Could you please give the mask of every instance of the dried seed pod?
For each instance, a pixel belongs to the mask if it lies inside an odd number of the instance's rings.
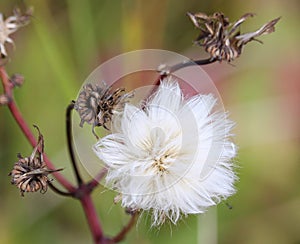
[[[96,122],[99,108],[99,104],[104,93],[107,88],[96,84],[89,83],[84,86],[82,91],[80,93],[76,102],[75,103],[74,107],[77,112],[78,112],[81,119],[80,126],[82,127],[85,122],[89,124],[95,125],[99,123]]]
[[[43,160],[44,142],[43,137],[38,128],[35,126],[39,134],[38,138],[38,142],[32,153],[30,157],[22,157],[20,153],[18,156],[19,160],[15,163],[13,169],[10,173],[11,179],[11,183],[17,186],[20,190],[23,197],[25,192],[34,192],[39,191],[44,194],[47,191],[49,179],[48,174],[58,171],[63,170],[61,169],[53,170],[49,170]]]
[[[203,13],[197,13],[195,14],[187,13],[194,25],[201,31],[199,36],[194,42],[199,45],[204,47],[207,52],[211,55],[211,57],[220,61],[225,60],[229,63],[241,55],[244,45],[253,40],[259,41],[256,38],[256,37],[274,32],[276,23],[278,22],[280,18],[277,18],[265,24],[261,28],[254,32],[249,33],[241,34],[239,30],[239,26],[247,19],[255,15],[252,13],[248,13],[244,15],[234,23],[230,23],[228,18],[222,13],[217,12],[210,16]]]
[[[114,113],[123,109],[125,105],[125,103],[129,101],[129,99],[133,97],[133,92],[129,93],[125,93],[125,89],[120,88],[113,90],[111,86],[107,86],[105,82],[102,82],[102,84],[95,84],[89,83],[85,85],[80,93],[78,98],[74,106],[75,110],[78,112],[81,119],[80,126],[82,127],[85,122],[92,125],[92,130],[93,134],[97,137],[94,131],[94,127],[101,126],[108,130],[110,126],[109,124],[111,120]]]

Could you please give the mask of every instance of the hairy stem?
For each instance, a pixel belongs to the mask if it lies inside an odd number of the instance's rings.
[[[72,103],[68,105],[66,112],[66,125],[67,139],[69,154],[72,164],[73,168],[76,178],[78,185],[82,185],[83,182],[79,172],[75,156],[72,140],[73,139],[72,132],[72,121],[71,119],[72,111],[74,108],[74,102],[72,102]]]

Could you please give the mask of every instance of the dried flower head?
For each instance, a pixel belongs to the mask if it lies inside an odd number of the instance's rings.
[[[21,27],[29,23],[30,19],[30,17],[32,14],[32,9],[29,9],[25,14],[21,14],[21,12],[19,9],[15,9],[12,16],[10,16],[4,20],[3,14],[1,12],[0,15],[0,53],[3,57],[7,56],[7,52],[5,47],[5,43],[9,43],[14,44],[13,40],[10,37],[11,34],[15,32]]]
[[[210,16],[203,13],[197,13],[195,14],[187,13],[190,18],[195,26],[201,31],[199,36],[194,42],[199,45],[204,47],[205,49],[211,56],[213,58],[220,61],[225,60],[229,62],[239,57],[242,52],[244,45],[253,40],[259,41],[256,38],[256,37],[274,32],[275,30],[275,25],[279,20],[281,18],[277,18],[271,21],[270,21],[254,32],[242,34],[240,32],[239,27],[247,18],[255,16],[251,12],[244,15],[234,23],[230,23],[228,18],[222,13],[217,12]]]
[[[44,194],[47,190],[49,179],[48,174],[58,171],[63,170],[61,169],[53,170],[49,170],[43,160],[44,141],[43,137],[38,128],[35,126],[39,134],[38,138],[38,142],[32,153],[30,157],[22,157],[19,153],[18,156],[19,160],[14,165],[13,169],[9,174],[12,178],[11,183],[17,186],[20,190],[23,197],[25,192],[34,192],[39,191]]]
[[[77,110],[81,119],[80,126],[82,127],[85,122],[93,126],[92,130],[95,136],[97,137],[94,131],[94,127],[98,126],[102,126],[108,130],[109,128],[109,124],[114,113],[121,111],[124,107],[125,103],[133,96],[133,93],[125,93],[125,89],[120,88],[113,90],[111,86],[107,86],[105,82],[102,82],[102,84],[95,84],[89,83],[85,85],[80,93],[78,98],[74,106],[75,110]]]
[[[172,79],[165,78],[161,83],[157,91],[143,106],[139,107],[127,103],[122,114],[113,118],[115,132],[100,139],[94,147],[95,154],[109,167],[106,179],[107,184],[119,192],[114,201],[121,201],[123,207],[133,210],[150,211],[153,215],[153,225],[159,225],[169,218],[175,225],[182,215],[202,213],[210,206],[214,205],[233,194],[235,190],[233,185],[236,178],[232,159],[236,154],[236,147],[231,141],[231,130],[233,123],[227,119],[226,112],[214,110],[217,100],[211,95],[203,95],[199,94],[188,99],[185,99],[178,83]]]

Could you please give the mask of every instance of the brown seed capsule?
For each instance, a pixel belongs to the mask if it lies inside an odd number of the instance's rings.
[[[39,133],[38,142],[32,153],[30,157],[22,157],[20,153],[18,156],[19,160],[14,165],[13,169],[10,173],[11,179],[11,183],[17,186],[20,190],[23,197],[25,192],[34,192],[39,191],[44,194],[47,190],[49,179],[48,174],[58,171],[63,170],[61,169],[53,170],[49,170],[43,160],[44,141],[43,137],[38,128],[35,126]]]
[[[89,83],[85,85],[80,93],[78,98],[74,106],[75,110],[78,112],[81,119],[80,126],[82,127],[85,122],[93,126],[92,130],[93,134],[97,137],[94,131],[94,127],[98,126],[102,126],[109,131],[109,124],[111,121],[112,117],[115,112],[120,111],[124,108],[125,104],[129,99],[133,97],[133,93],[125,93],[125,89],[121,88],[114,90],[103,82],[100,84],[95,84]]]
[[[228,18],[222,13],[217,12],[210,16],[203,13],[197,13],[195,14],[187,13],[194,25],[201,31],[199,36],[194,42],[199,45],[204,47],[207,52],[211,55],[211,57],[220,61],[225,60],[229,62],[240,56],[242,52],[244,45],[253,40],[259,41],[256,38],[256,37],[274,32],[276,23],[278,22],[280,18],[277,18],[265,24],[261,28],[254,32],[249,33],[241,34],[239,30],[240,25],[247,19],[255,15],[252,13],[248,13],[244,15],[234,23],[230,23]]]

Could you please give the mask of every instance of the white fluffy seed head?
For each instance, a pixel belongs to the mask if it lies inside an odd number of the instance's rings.
[[[210,206],[215,205],[235,192],[233,184],[236,179],[233,169],[232,159],[236,156],[236,147],[230,140],[233,123],[227,119],[227,114],[222,111],[214,111],[217,100],[211,95],[198,95],[185,99],[178,83],[171,79],[164,79],[161,83],[157,91],[142,108],[127,103],[121,116],[117,116],[113,121],[115,132],[99,140],[94,147],[95,154],[109,167],[106,179],[107,184],[122,194],[122,206],[127,208],[151,211],[153,215],[153,225],[160,225],[167,219],[176,224],[182,215],[203,213]]]

